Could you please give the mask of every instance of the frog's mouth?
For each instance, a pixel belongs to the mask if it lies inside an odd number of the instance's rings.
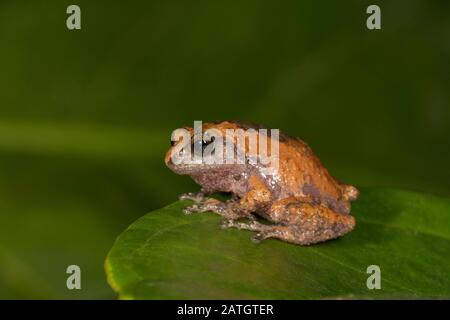
[[[198,173],[215,172],[237,171],[235,166],[240,166],[245,167],[245,165],[229,164],[213,164],[201,163],[175,164],[170,161],[165,163],[173,172],[182,175],[189,175]]]
[[[245,168],[245,162],[242,164],[230,163],[226,163],[228,159],[217,159],[214,153],[207,156],[203,155],[196,159],[193,152],[189,153],[181,152],[177,154],[173,153],[172,147],[166,154],[165,158],[165,162],[168,167],[174,172],[178,174],[188,174],[204,172],[217,171],[226,171],[233,170]]]

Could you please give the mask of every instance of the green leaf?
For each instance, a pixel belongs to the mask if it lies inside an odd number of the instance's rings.
[[[139,219],[118,237],[105,262],[108,280],[113,289],[124,299],[291,299],[340,298],[450,298],[450,200],[407,191],[368,188],[362,190],[360,198],[354,203],[352,212],[358,221],[355,230],[339,239],[307,247],[298,246],[272,239],[256,244],[250,241],[251,232],[232,229],[223,230],[219,228],[220,217],[212,213],[184,215],[181,210],[188,202],[178,202],[150,213]],[[366,268],[371,265],[378,265],[381,271],[381,289],[368,290],[366,283],[369,275]]]

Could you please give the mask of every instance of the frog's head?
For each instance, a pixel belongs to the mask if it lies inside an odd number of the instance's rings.
[[[234,153],[240,152],[232,139],[226,143],[226,139],[227,129],[235,129],[235,124],[226,121],[218,123],[205,123],[199,130],[198,128],[186,127],[175,130],[172,134],[171,141],[171,146],[167,152],[165,158],[166,165],[173,171],[178,174],[189,175],[201,172],[215,172],[218,170],[225,170],[225,168],[236,164]],[[227,154],[225,151],[228,147],[233,157],[230,161],[226,159]],[[245,165],[245,163],[240,163],[240,165]]]
[[[225,121],[218,123],[204,123],[201,129],[188,127],[176,130],[172,133],[171,146],[165,155],[165,163],[172,171],[178,174],[190,176],[205,189],[228,192],[232,189],[232,185],[244,183],[246,175],[244,174],[248,169],[248,164],[245,155],[245,150],[239,150],[238,145],[234,139],[226,139],[227,135],[227,129],[237,129],[234,123]],[[240,162],[236,161],[235,154],[244,152]],[[232,160],[226,160],[227,154],[233,154]],[[228,148],[229,152],[224,152]]]

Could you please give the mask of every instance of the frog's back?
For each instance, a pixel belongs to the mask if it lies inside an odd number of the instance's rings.
[[[325,193],[336,198],[341,197],[342,190],[342,185],[330,175],[328,171],[322,164],[319,158],[314,153],[307,143],[300,139],[292,136],[280,130],[279,131],[279,144],[280,166],[280,173],[285,183],[280,186],[286,192],[290,195],[305,195],[303,188],[310,189],[317,189],[318,192]],[[262,125],[236,121],[224,121],[219,123],[224,126],[246,130],[250,128],[255,130],[264,129],[269,129]]]
[[[357,189],[349,185],[342,184],[332,177],[312,150],[305,142],[280,131],[279,134],[279,175],[268,185],[272,191],[274,201],[292,196],[297,196],[301,197],[308,196],[325,205],[339,212],[348,213],[350,208],[349,201],[356,199],[358,193]],[[235,121],[218,121],[211,123],[205,124],[206,128],[213,127],[221,129],[241,129],[246,130],[250,128],[257,130],[268,128],[261,125],[247,123]]]
[[[287,140],[280,140],[280,184],[281,190],[280,199],[289,196],[306,196],[314,199],[339,212],[348,213],[350,209],[349,201],[356,199],[358,192],[353,186],[342,184],[332,177],[312,150],[305,142],[298,138],[289,137]]]

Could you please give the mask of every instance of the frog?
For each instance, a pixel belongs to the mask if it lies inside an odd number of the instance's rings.
[[[254,231],[251,241],[257,243],[272,238],[298,245],[312,245],[343,236],[355,228],[355,218],[350,214],[351,202],[358,198],[359,190],[354,186],[340,182],[331,175],[306,142],[280,131],[278,138],[278,167],[276,172],[270,175],[262,170],[263,165],[247,161],[243,164],[214,164],[198,163],[185,165],[174,163],[171,156],[180,141],[173,141],[165,156],[165,163],[170,170],[179,175],[188,175],[201,187],[200,191],[184,193],[178,199],[183,200],[192,200],[191,204],[183,209],[185,214],[213,212],[224,218],[220,225],[223,229],[232,228]],[[239,121],[215,121],[203,123],[203,131],[213,129],[225,135],[228,129],[239,130],[255,129],[260,135],[262,126]],[[223,201],[212,196],[217,193],[230,193],[229,199]],[[195,131],[192,127],[184,127],[188,131],[193,144]],[[241,151],[247,156],[249,147],[244,144]],[[203,145],[209,143],[202,140]],[[238,144],[234,141],[236,149]]]

